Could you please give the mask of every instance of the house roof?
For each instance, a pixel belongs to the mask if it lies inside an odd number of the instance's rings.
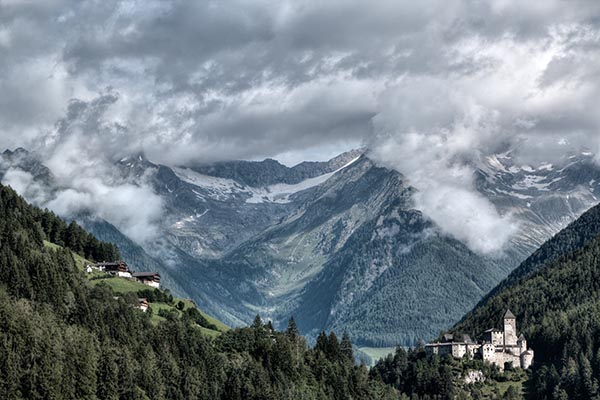
[[[504,317],[504,319],[516,319],[515,315],[509,310],[511,309],[508,309],[505,314]]]
[[[133,277],[141,277],[139,278],[148,277],[156,277],[156,276],[160,277],[160,274],[157,272],[137,272],[132,274]]]
[[[96,266],[109,266],[116,265],[114,266],[121,265],[128,265],[123,261],[115,261],[113,262],[104,262],[93,264],[91,265]]]
[[[447,333],[446,333],[442,336],[442,340],[445,342],[450,342],[454,340],[454,338],[453,334]]]
[[[487,330],[483,333],[492,332],[502,332],[502,331],[496,328],[492,328]]]
[[[475,343],[469,335],[465,334],[464,333],[463,338],[464,342],[468,344],[473,344]]]
[[[519,337],[519,340],[526,340],[523,334],[522,333]]]

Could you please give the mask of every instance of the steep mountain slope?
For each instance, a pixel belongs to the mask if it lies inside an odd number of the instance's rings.
[[[141,264],[165,273],[179,293],[193,298],[204,308],[232,325],[247,323],[258,313],[273,320],[276,325],[285,324],[290,315],[296,315],[301,331],[315,335],[322,329],[347,330],[358,344],[379,346],[402,344],[411,345],[417,340],[431,338],[456,321],[537,247],[596,202],[594,193],[600,183],[600,171],[586,154],[566,157],[560,166],[545,164],[534,167],[518,164],[509,153],[483,158],[476,166],[476,189],[493,203],[502,215],[510,214],[519,225],[519,230],[501,258],[486,257],[472,252],[463,243],[441,234],[436,225],[415,208],[412,199],[414,189],[400,173],[378,166],[367,156],[355,151],[341,155],[328,162],[305,163],[289,168],[273,160],[224,162],[211,165],[171,166],[157,165],[141,156],[122,159],[115,165],[127,182],[150,183],[164,201],[165,211],[159,238],[140,247],[103,222],[87,226],[103,238],[118,243],[122,251],[141,260]]]
[[[309,349],[292,322],[285,333],[275,331],[257,318],[251,327],[217,332],[190,302],[160,307],[158,316],[137,310],[139,292],[113,290],[108,282],[122,279],[104,277],[101,283],[91,284],[76,264],[74,255],[90,257],[94,261],[107,257],[118,258],[119,254],[112,245],[100,242],[75,224],[68,225],[50,213],[30,206],[12,190],[0,185],[0,399],[153,399],[157,400],[188,399],[224,400],[312,398],[328,399],[349,398],[390,400],[398,397],[396,391],[369,377],[366,367],[353,365],[352,345],[346,337],[340,343],[335,335],[323,336],[314,349]],[[155,297],[150,304],[173,300],[169,294],[153,289],[147,294]],[[60,239],[66,247],[47,244],[52,237]],[[207,338],[206,329],[215,333]]]
[[[378,345],[389,343],[413,343],[421,335],[431,335],[432,329],[442,329],[443,324],[458,317],[457,313],[467,309],[508,272],[468,250],[463,244],[437,234],[435,227],[412,207],[411,193],[413,189],[406,185],[400,175],[375,166],[364,156],[316,188],[303,194],[303,206],[296,213],[224,257],[222,270],[234,270],[232,276],[262,266],[253,278],[261,295],[259,304],[245,300],[278,322],[294,314],[302,330],[315,334],[324,327],[348,332],[362,342]],[[451,297],[457,310],[432,313],[432,305],[446,299]]]
[[[452,330],[456,332],[480,333],[483,327],[499,325],[498,317],[503,309],[509,307],[517,317],[521,329],[529,340],[529,345],[535,350],[537,366],[534,378],[535,398],[593,399],[599,397],[600,350],[600,206],[596,206],[547,242],[521,265],[487,297],[459,323]]]
[[[567,275],[577,268],[581,267],[581,272],[594,273],[598,266],[596,262],[583,263],[582,259],[592,256],[600,239],[600,205],[589,210],[571,224],[545,243],[529,257],[504,280],[456,325],[455,329],[473,333],[475,327],[484,326],[494,326],[504,310],[508,305],[517,317],[532,318],[541,317],[545,309],[529,303],[531,293],[523,287],[533,282],[542,282],[546,286],[546,290],[553,298],[562,295],[561,288],[569,287],[572,283],[578,283],[572,287],[577,288],[573,294],[577,296],[597,296],[596,292],[585,293],[586,284],[594,285],[598,282],[583,282],[573,281],[579,272],[563,282],[549,281],[551,277],[556,278],[558,273]],[[565,301],[569,302],[568,297],[555,304],[543,304],[557,310],[561,310],[561,305]],[[536,316],[525,313],[532,307],[537,307]],[[523,293],[519,296],[512,296],[519,292]]]
[[[513,215],[520,225],[518,232],[512,239],[508,252],[517,262],[515,266],[543,243],[578,217],[583,212],[598,202],[596,194],[600,192],[600,170],[594,162],[591,152],[574,155],[565,155],[558,165],[543,163],[535,167],[518,164],[513,158],[510,152],[487,157],[478,164],[475,186],[477,190],[489,199],[501,213]]]
[[[472,252],[461,243],[440,234],[435,226],[412,205],[413,190],[399,173],[377,166],[364,155],[356,161],[353,153],[333,160],[335,164],[299,182],[297,172],[272,161],[221,163],[209,167],[179,168],[157,167],[156,186],[169,200],[170,216],[178,219],[169,226],[170,243],[202,264],[200,268],[186,268],[186,274],[195,282],[219,283],[220,301],[204,300],[229,311],[220,315],[232,323],[246,322],[255,311],[280,323],[293,314],[304,332],[316,333],[324,328],[349,331],[360,344],[378,345],[413,344],[417,339],[430,337],[456,320],[537,247],[594,203],[597,184],[588,177],[600,175],[588,156],[582,155],[566,160],[563,166],[542,165],[536,169],[526,166],[515,166],[509,153],[483,160],[477,167],[477,189],[494,203],[502,214],[511,213],[520,224],[520,229],[503,258],[486,258]],[[199,283],[198,290],[210,290],[206,284]],[[180,264],[190,266],[189,260]]]
[[[302,331],[314,334],[325,327],[346,330],[361,343],[376,344],[414,343],[418,338],[431,335],[454,321],[510,271],[508,267],[473,253],[462,244],[438,234],[434,225],[412,207],[412,189],[397,172],[377,167],[366,157],[352,158],[353,154],[342,157],[347,164],[324,169],[321,175],[296,183],[277,183],[260,189],[226,178],[202,175],[191,169],[156,167],[155,187],[168,197],[169,215],[177,220],[169,223],[169,254],[182,252],[196,259],[194,264],[184,254],[177,254],[182,275],[188,277],[188,292],[202,296],[203,304],[232,324],[248,320],[254,312],[269,317],[276,323],[283,323],[294,314]],[[431,307],[447,299],[457,306],[438,313]],[[128,161],[123,164],[133,172],[143,159],[134,163]],[[391,316],[385,312],[392,304],[399,309]],[[294,171],[287,182],[293,182]]]

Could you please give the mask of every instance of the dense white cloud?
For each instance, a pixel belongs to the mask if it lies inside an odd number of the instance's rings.
[[[518,162],[538,165],[544,162],[560,163],[566,159],[565,154],[587,150],[598,151],[600,128],[598,116],[593,110],[600,96],[600,82],[596,73],[600,70],[600,53],[597,45],[598,29],[586,24],[549,25],[545,33],[528,37],[517,36],[514,32],[493,39],[478,36],[466,37],[446,48],[458,65],[469,59],[473,69],[470,73],[427,74],[422,76],[406,75],[381,94],[378,115],[373,119],[375,131],[368,141],[376,159],[405,173],[419,192],[415,198],[417,205],[445,231],[469,244],[471,248],[484,253],[493,253],[502,249],[517,228],[509,215],[502,216],[473,187],[473,167],[481,157],[510,148]]]
[[[238,158],[284,157],[288,162],[332,155],[337,150],[366,143],[380,162],[403,171],[420,191],[419,203],[442,228],[483,252],[497,251],[513,229],[509,216],[501,216],[472,189],[471,163],[478,157],[508,146],[516,147],[518,158],[527,163],[558,160],[567,152],[588,148],[600,154],[600,114],[596,112],[600,89],[600,2],[586,0],[527,2],[513,0],[337,1],[209,1],[109,0],[100,2],[67,0],[33,2],[0,0],[0,146],[22,146],[48,154],[48,161],[65,185],[82,194],[77,175],[103,186],[117,187],[118,181],[106,183],[100,173],[113,177],[107,166],[121,155],[143,151],[158,162],[176,164]],[[73,148],[86,154],[73,165],[54,154],[68,154]],[[502,225],[508,227],[490,244],[478,239]],[[446,215],[462,213],[473,224],[459,227]],[[152,220],[160,207],[152,206],[142,219]],[[76,203],[65,198],[58,206]]]

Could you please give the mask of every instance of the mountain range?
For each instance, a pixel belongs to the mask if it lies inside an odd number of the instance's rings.
[[[73,217],[99,238],[117,244],[126,260],[143,270],[159,270],[175,293],[192,298],[205,310],[232,325],[248,324],[257,313],[280,326],[293,314],[302,332],[313,336],[325,329],[349,333],[355,343],[367,346],[411,345],[420,339],[430,339],[457,321],[538,247],[597,202],[595,194],[600,184],[600,171],[588,153],[566,155],[560,164],[521,165],[514,160],[510,151],[482,158],[472,166],[475,172],[474,189],[487,198],[502,215],[510,215],[519,223],[517,232],[501,255],[484,255],[474,252],[464,243],[446,234],[414,204],[415,189],[403,174],[376,164],[366,151],[358,150],[340,155],[327,162],[305,162],[291,168],[274,160],[226,162],[180,166],[158,165],[140,155],[117,160],[115,167],[126,182],[149,184],[165,202],[159,237],[148,243],[134,243],[119,227],[99,218],[93,211]],[[40,157],[21,149],[3,153],[0,164],[0,177],[13,170],[31,173],[38,191],[21,194],[41,205],[59,189]]]

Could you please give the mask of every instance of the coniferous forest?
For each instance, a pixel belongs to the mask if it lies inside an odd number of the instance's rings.
[[[50,212],[30,206],[10,188],[2,186],[0,190],[0,376],[0,399],[414,399],[523,398],[511,385],[501,396],[488,393],[482,384],[466,385],[463,378],[468,371],[481,371],[489,383],[527,379],[526,397],[534,399],[599,399],[600,353],[600,239],[597,234],[600,208],[595,207],[542,247],[454,328],[453,332],[475,335],[486,327],[499,325],[502,311],[510,307],[517,316],[521,329],[536,352],[536,363],[531,372],[517,371],[500,372],[497,368],[478,360],[427,356],[422,348],[406,351],[401,348],[369,369],[356,363],[349,336],[320,333],[313,348],[308,346],[292,319],[285,331],[279,332],[258,316],[251,326],[229,330],[214,338],[206,336],[197,326],[212,327],[198,312],[184,312],[182,318],[166,316],[160,324],[151,323],[149,315],[134,308],[138,297],[132,294],[117,296],[108,285],[92,285],[77,266],[75,256],[97,261],[118,259],[120,255],[116,247],[98,240],[74,223],[68,224]],[[166,292],[149,290],[139,293],[152,300],[173,302],[172,296]]]
[[[91,286],[76,266],[72,251],[93,261],[116,259],[119,255],[115,247],[98,241],[74,224],[68,225],[51,213],[29,206],[10,188],[0,186],[0,398],[5,399],[349,399],[390,399],[396,397],[392,388],[370,378],[366,366],[355,366],[351,345],[347,337],[340,341],[334,334],[320,336],[315,348],[308,348],[292,320],[286,332],[275,332],[269,323],[263,323],[258,316],[252,326],[228,331],[216,339],[211,339],[202,334],[190,318],[170,318],[154,327],[148,316],[132,307],[137,298],[116,295],[106,285]],[[44,246],[44,239],[62,245],[65,249],[51,250]]]

